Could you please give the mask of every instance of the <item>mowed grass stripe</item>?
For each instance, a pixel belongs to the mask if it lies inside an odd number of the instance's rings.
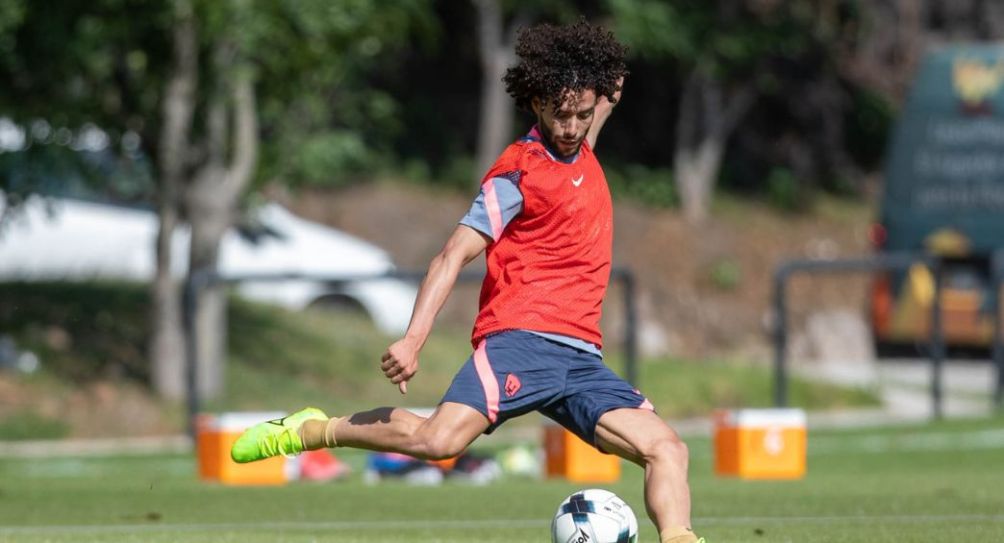
[[[416,519],[405,521],[383,520],[361,521],[246,522],[238,523],[148,524],[41,526],[14,526],[0,527],[0,535],[79,533],[183,532],[190,531],[253,531],[266,530],[297,531],[419,529],[439,529],[454,530],[478,528],[534,528],[548,525],[550,520],[542,519],[421,520]],[[854,522],[859,523],[929,523],[952,522],[979,522],[1004,523],[1004,515],[987,515],[956,514],[952,515],[862,515],[731,517],[696,517],[694,523],[701,526],[790,523],[811,524],[824,524]]]
[[[808,441],[808,454],[876,453],[903,452],[926,452],[1004,449],[1004,428],[997,429],[955,432],[929,432],[892,435],[874,435],[853,437],[839,436],[817,436],[810,433]]]
[[[404,521],[386,519],[388,520],[356,521],[247,522],[235,523],[182,523],[152,524],[88,525],[0,527],[0,535],[75,533],[108,533],[198,531],[240,531],[279,530],[284,531],[297,530],[302,531],[416,529],[473,529],[540,527],[549,525],[550,519],[536,519],[426,520],[417,519]]]

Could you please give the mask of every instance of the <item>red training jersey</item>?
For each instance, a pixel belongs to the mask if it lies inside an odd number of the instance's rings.
[[[471,335],[475,347],[486,335],[505,330],[521,329],[565,335],[581,339],[602,348],[602,338],[599,326],[602,303],[609,281],[611,267],[613,223],[611,198],[603,170],[587,142],[583,143],[575,159],[569,163],[556,159],[541,142],[537,129],[508,147],[484,177],[487,212],[495,225],[499,210],[493,208],[492,179],[501,177],[514,181],[523,197],[523,208],[494,238],[486,253],[487,270],[480,294],[480,309]]]

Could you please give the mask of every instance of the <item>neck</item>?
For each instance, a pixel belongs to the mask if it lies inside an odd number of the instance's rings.
[[[546,131],[542,123],[538,122],[535,128],[538,133],[541,142],[550,155],[560,162],[567,163],[574,162],[581,150],[581,144],[575,153],[565,156],[560,154],[551,144],[552,134]]]

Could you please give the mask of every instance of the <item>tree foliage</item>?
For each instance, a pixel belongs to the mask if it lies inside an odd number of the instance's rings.
[[[363,169],[387,152],[387,143],[401,131],[398,99],[370,85],[367,76],[400,59],[399,49],[416,41],[434,40],[437,27],[427,0],[409,0],[387,4],[375,0],[303,1],[242,0],[222,2],[207,1],[195,3],[202,27],[200,48],[206,49],[212,41],[227,39],[247,57],[256,79],[263,147],[261,178],[320,183],[338,182],[354,170]],[[0,5],[0,78],[9,83],[0,88],[0,114],[25,128],[40,119],[56,130],[65,127],[76,134],[85,125],[101,127],[117,151],[135,133],[145,155],[156,161],[160,124],[159,105],[170,61],[171,9],[168,1],[118,0],[37,3],[15,0]],[[200,78],[201,93],[212,88],[217,67],[203,62]],[[52,144],[51,138],[40,138],[28,131],[30,145]]]
[[[605,131],[604,154],[606,164],[642,163],[649,168],[668,168],[674,161],[675,129],[686,84],[694,70],[720,85],[725,98],[745,85],[755,87],[757,103],[738,125],[723,156],[722,183],[761,194],[773,169],[786,170],[805,187],[835,190],[879,164],[884,131],[924,47],[946,40],[983,40],[998,34],[1004,20],[1000,2],[876,2],[861,0],[710,0],[565,0],[561,2],[494,0],[319,1],[201,0],[195,3],[204,28],[201,47],[239,27],[234,37],[256,74],[262,145],[257,181],[341,184],[389,166],[434,180],[456,172],[470,182],[470,167],[459,167],[483,141],[485,89],[498,79],[481,77],[485,62],[478,6],[497,8],[503,38],[516,26],[540,21],[565,22],[581,14],[616,31],[634,52],[624,103]],[[0,8],[0,115],[20,124],[30,143],[46,143],[30,125],[37,118],[47,121],[51,140],[64,126],[76,133],[88,122],[107,131],[112,147],[121,157],[123,140],[130,132],[139,135],[143,153],[154,161],[159,119],[155,113],[169,57],[170,8],[167,0],[95,0],[91,2],[6,0]],[[42,152],[39,144],[30,163],[52,165],[60,176],[77,166],[53,149]],[[23,155],[4,171],[27,171]],[[213,69],[206,63],[202,80],[209,86]],[[12,162],[11,153],[1,153],[0,162]]]
[[[719,131],[723,147],[721,177],[732,186],[771,196],[782,178],[795,196],[795,207],[800,207],[816,187],[847,188],[848,184],[839,180],[860,177],[856,158],[874,167],[875,159],[847,152],[856,140],[848,139],[848,132],[870,141],[882,138],[889,118],[873,116],[884,109],[861,87],[847,77],[842,67],[853,44],[860,39],[864,20],[859,0],[795,0],[787,2],[756,0],[699,2],[640,0],[609,0],[619,36],[631,44],[639,62],[661,67],[670,77],[663,83],[678,88],[679,109],[672,116],[676,124],[674,165],[678,185],[689,170],[680,166],[703,157],[713,161],[715,152],[708,153],[707,142],[714,142],[715,122],[735,130]],[[729,102],[750,92],[756,98],[738,120],[733,118]],[[869,126],[858,124],[854,113],[862,106],[868,106]],[[707,165],[702,172],[717,179],[719,171]],[[696,138],[692,135],[695,125],[705,125]],[[680,151],[681,146],[695,149],[689,153]],[[685,186],[680,189],[686,206]]]
[[[162,33],[164,10],[144,2],[119,0],[98,0],[88,3],[65,2],[59,6],[13,0],[0,6],[0,78],[7,83],[0,87],[0,117],[5,117],[9,131],[20,129],[24,137],[20,152],[9,150],[0,154],[0,187],[16,202],[37,190],[53,191],[68,183],[114,186],[124,190],[130,179],[149,180],[140,147],[147,139],[142,136],[156,133],[157,119],[147,113],[156,108],[167,46]]]
[[[322,1],[212,0],[98,0],[90,3],[23,4],[3,11],[4,34],[0,44],[10,44],[0,62],[0,76],[12,83],[0,90],[0,116],[23,126],[56,126],[54,138],[35,129],[24,147],[3,157],[18,173],[34,171],[33,159],[41,149],[86,162],[74,140],[85,131],[105,133],[121,154],[150,158],[161,229],[156,240],[157,272],[153,288],[151,354],[154,386],[164,395],[175,398],[182,395],[183,371],[177,288],[171,277],[171,239],[179,216],[191,225],[189,264],[193,269],[216,267],[219,241],[235,216],[236,202],[254,174],[326,183],[350,171],[351,161],[364,160],[383,130],[393,129],[395,103],[388,95],[368,91],[364,76],[382,62],[382,54],[404,44],[416,28],[431,28],[426,0],[405,0],[389,5],[373,0]],[[222,296],[217,291],[203,292],[196,320],[202,331],[197,349],[205,366],[199,365],[200,390],[213,394],[220,389],[223,371],[214,340],[222,336]],[[53,171],[39,177],[66,180],[67,172]],[[5,175],[2,189],[11,189],[16,176]],[[18,188],[23,193],[39,188],[36,182]],[[43,156],[40,165],[59,163]],[[258,166],[264,148],[264,168]],[[330,152],[337,145],[345,151]]]
[[[259,2],[256,10],[250,10],[252,32],[243,32],[247,50],[254,52],[255,65],[262,75],[259,91],[265,149],[260,177],[267,180],[276,179],[294,183],[340,184],[390,158],[390,143],[402,130],[399,99],[372,85],[369,78],[381,71],[392,70],[401,63],[401,48],[434,40],[438,29],[427,0],[411,0],[389,3],[372,0],[354,0],[343,2],[313,1]]]

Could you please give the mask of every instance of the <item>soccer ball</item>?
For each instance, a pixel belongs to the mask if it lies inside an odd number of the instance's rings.
[[[561,503],[552,521],[552,543],[636,543],[638,534],[638,524],[632,509],[626,503],[613,493],[602,489],[585,489],[572,494]]]

